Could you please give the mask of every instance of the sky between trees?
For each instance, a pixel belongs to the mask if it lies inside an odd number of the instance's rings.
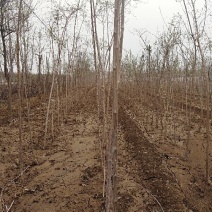
[[[142,31],[149,40],[153,42],[156,34],[163,32],[174,16],[179,15],[185,16],[183,9],[181,0],[143,0],[135,1],[133,0],[131,6],[128,10],[126,15],[126,19],[124,43],[124,51],[128,51],[130,50],[135,54],[141,53],[143,48],[142,43],[139,37],[136,32],[136,30]],[[36,11],[35,11],[48,26],[47,20],[48,14],[52,8],[52,0],[43,1],[37,0],[38,5]],[[62,5],[72,4],[76,0],[56,0],[53,2],[58,2]],[[204,4],[204,0],[197,0],[196,3],[198,9],[200,10]],[[209,5],[210,7],[210,1],[208,1]],[[34,21],[39,22],[38,20]]]

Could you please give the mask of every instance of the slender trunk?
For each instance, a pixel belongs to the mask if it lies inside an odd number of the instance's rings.
[[[205,89],[206,103],[206,118],[205,122],[206,128],[206,166],[206,181],[209,182],[210,182],[209,171],[209,161],[210,135],[210,129],[209,110],[209,105],[210,101],[209,92],[210,90],[208,73],[207,72],[205,62],[206,64],[205,58],[204,51],[203,53],[202,45],[200,41],[200,34],[198,25],[197,20],[195,4],[195,2],[191,0],[193,12],[194,26],[196,31],[197,37],[197,42],[201,58],[202,65],[201,69],[203,78],[204,80],[204,84],[203,88]]]
[[[112,99],[113,97],[112,110],[112,115],[111,132],[111,136],[108,147],[108,158],[107,179],[106,201],[106,212],[109,212],[112,208],[112,212],[117,210],[117,157],[117,140],[118,118],[118,79],[120,68],[121,55],[120,42],[119,37],[120,39],[120,0],[115,0],[114,22],[114,35],[113,56],[113,94]]]
[[[2,24],[1,23],[0,29],[2,44],[3,48],[3,52],[4,68],[4,74],[7,82],[8,90],[8,109],[10,112],[11,115],[12,104],[11,103],[11,79],[10,74],[8,70],[7,61],[7,51],[6,47],[5,32]]]
[[[105,157],[103,153],[103,142],[105,142],[105,95],[103,71],[103,67],[101,58],[99,45],[97,32],[96,17],[96,13],[95,9],[94,2],[93,0],[90,0],[91,24],[92,28],[91,29],[92,35],[92,39],[94,55],[93,54],[94,59],[94,63],[96,75],[96,81],[97,101],[97,105],[98,125],[98,137],[100,145],[101,158],[102,162],[102,168],[104,171],[103,194],[104,197],[105,189],[105,158],[104,160]],[[99,116],[101,116],[100,112],[101,112],[100,108],[101,104],[103,107],[103,136],[102,140],[100,135],[101,131],[101,120],[100,122],[101,117]],[[100,71],[102,71],[102,86],[103,86],[101,90],[100,73]],[[102,94],[102,105],[101,102],[101,92]],[[97,63],[97,55],[98,57],[98,66]]]
[[[37,83],[38,89],[39,97],[41,100],[42,86],[41,71],[42,56],[43,55],[39,53],[38,58],[38,79]]]
[[[21,78],[20,61],[20,43],[19,39],[21,24],[21,16],[22,4],[22,0],[20,0],[19,3],[18,23],[18,24],[16,32],[16,51],[17,63],[18,81],[18,88],[19,106],[19,141],[19,156],[20,168],[20,172],[22,172],[23,168],[23,152],[22,139],[23,141],[22,132],[22,85]]]
[[[45,125],[45,129],[44,140],[43,147],[45,150],[47,143],[46,144],[47,135],[48,127],[48,123],[50,111],[51,101],[53,92],[55,77],[54,69],[53,71],[53,76],[51,88],[49,96],[48,104],[47,109],[47,111]],[[53,124],[53,119],[52,121],[52,126]]]

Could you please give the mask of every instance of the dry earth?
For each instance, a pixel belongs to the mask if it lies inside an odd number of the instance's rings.
[[[46,103],[42,104],[37,100],[32,101],[31,119],[32,137],[30,142],[29,127],[25,116],[23,133],[24,143],[24,172],[20,176],[18,146],[18,128],[17,109],[10,119],[3,103],[1,103],[0,126],[0,163],[1,211],[5,211],[24,212],[38,212],[42,211],[51,212],[64,211],[79,212],[83,211],[90,212],[104,211],[104,199],[102,195],[103,175],[98,137],[98,123],[94,108],[94,96],[82,103],[78,102],[72,103],[67,119],[60,125],[55,127],[53,134],[49,133],[46,149],[42,149],[46,108]],[[170,129],[168,135],[164,135],[143,115],[143,107],[137,103],[132,105],[130,100],[121,103],[119,114],[120,123],[119,130],[118,173],[118,212],[125,212],[166,212],[171,211],[175,212],[198,211],[203,212],[212,211],[210,204],[212,197],[211,187],[206,184],[204,180],[204,133],[198,131],[198,126],[194,124],[191,139],[192,148],[187,162],[183,157],[185,147],[184,140],[187,132],[180,134],[181,138],[178,142],[173,142]],[[180,121],[183,117],[183,113],[177,124],[178,133],[182,132]],[[77,101],[83,101],[82,97]],[[91,98],[93,101],[88,102]],[[148,114],[150,118],[152,114]]]
[[[166,211],[186,211],[207,212],[212,211],[211,203],[212,195],[212,186],[207,183],[205,179],[205,151],[206,143],[205,134],[206,136],[204,125],[196,111],[191,111],[191,118],[192,116],[190,135],[190,140],[188,146],[189,152],[187,160],[185,156],[186,143],[188,139],[188,128],[185,116],[185,112],[178,108],[173,108],[172,112],[170,113],[163,114],[163,123],[167,122],[167,126],[164,130],[158,125],[156,117],[157,115],[155,111],[150,109],[151,107],[146,106],[139,100],[133,99],[129,99],[122,102],[122,104],[126,114],[130,117],[129,119],[133,120],[131,125],[136,124],[133,128],[134,130],[137,126],[141,138],[143,136],[147,143],[151,144],[160,156],[157,161],[161,161],[169,171],[164,173],[172,173],[173,178],[170,182],[176,182],[178,185],[179,191],[182,195],[183,201],[188,210],[177,210],[173,203],[164,202],[163,196],[161,200],[161,198],[154,189],[158,187],[156,186],[151,189],[152,193],[157,195],[159,199]],[[152,187],[153,183],[151,177],[147,183],[147,188]],[[154,173],[150,174],[158,180],[158,170],[156,176]],[[209,172],[211,177],[212,172],[211,164]],[[176,197],[178,192],[174,191],[173,195]],[[151,154],[147,153],[147,156],[156,157]],[[153,168],[152,169],[148,169],[148,171],[152,172]],[[210,165],[212,162],[211,157],[210,159]],[[141,171],[145,171],[144,167]],[[180,197],[176,198],[180,201]],[[163,173],[159,170],[160,174]],[[174,116],[174,122],[172,121]],[[164,199],[168,201],[168,198]]]

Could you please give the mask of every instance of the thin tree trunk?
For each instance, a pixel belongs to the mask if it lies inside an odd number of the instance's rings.
[[[43,146],[45,150],[47,144],[46,143],[47,135],[48,127],[48,123],[50,110],[51,102],[53,92],[55,77],[54,69],[53,71],[53,76],[51,88],[49,96],[48,104],[47,109],[46,119],[45,124],[45,128],[44,141]],[[52,124],[53,126],[53,123]]]
[[[114,22],[114,35],[113,56],[113,94],[112,113],[111,134],[111,136],[108,147],[108,159],[107,178],[106,199],[106,212],[112,211],[116,211],[117,209],[117,154],[117,140],[118,118],[118,79],[120,68],[121,55],[120,42],[119,37],[120,39],[120,0],[115,0]],[[124,0],[123,3],[124,5]]]
[[[19,141],[19,158],[20,168],[20,172],[22,172],[23,168],[23,148],[22,144],[23,140],[22,133],[22,85],[21,78],[20,61],[20,43],[19,39],[21,24],[21,16],[22,4],[22,0],[20,0],[19,3],[18,23],[16,34],[16,51],[17,63],[18,81],[18,88],[19,106]]]
[[[204,80],[204,85],[206,86],[202,86],[205,88],[206,104],[206,111],[207,111],[206,115],[206,119],[205,123],[206,127],[206,165],[206,180],[209,184],[210,180],[209,171],[209,156],[210,138],[210,128],[209,111],[209,107],[210,99],[209,94],[210,88],[209,83],[209,79],[206,68],[205,62],[205,57],[200,40],[200,34],[198,25],[197,20],[195,4],[195,1],[192,0],[191,3],[193,11],[194,26],[196,31],[197,37],[198,38],[196,38],[200,54],[201,58],[202,65],[201,69],[203,78]]]
[[[4,68],[4,74],[7,82],[8,88],[8,109],[10,112],[11,115],[12,104],[11,103],[11,85],[10,74],[8,70],[7,61],[7,54],[6,43],[4,29],[1,23],[0,30],[1,36],[3,48],[3,52]],[[0,15],[3,16],[3,14]]]

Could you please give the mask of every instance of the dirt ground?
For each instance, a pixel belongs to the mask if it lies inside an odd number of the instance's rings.
[[[153,194],[157,195],[159,201],[163,206],[165,211],[194,211],[207,212],[212,211],[211,203],[212,195],[212,186],[206,182],[205,171],[205,161],[206,155],[205,151],[206,147],[206,136],[205,128],[198,113],[195,111],[191,111],[191,126],[188,147],[189,151],[187,160],[185,157],[186,144],[188,139],[188,125],[185,116],[185,111],[182,111],[181,108],[172,108],[172,113],[163,114],[162,121],[163,123],[167,123],[166,128],[162,129],[158,123],[156,112],[139,100],[129,98],[122,102],[124,113],[128,117],[130,124],[125,123],[125,127],[131,126],[133,132],[138,131],[139,136],[136,135],[134,140],[138,138],[144,137],[144,141],[154,148],[151,150],[145,150],[146,157],[150,156],[153,160],[153,164],[157,161],[155,172],[153,167],[148,160],[147,175],[151,177],[141,181],[150,189]],[[177,188],[169,193],[167,198],[163,196],[169,192],[164,192],[166,187],[162,182],[158,183],[152,181],[160,181],[160,176],[158,174],[169,174],[171,178],[167,180],[170,184],[168,188],[174,187]],[[141,169],[141,175],[145,174],[145,160],[143,156],[140,156],[139,163],[143,161]],[[177,209],[178,206],[174,204],[174,202],[186,207],[188,209]],[[136,149],[142,148],[140,140],[138,145],[134,144],[132,148],[138,147]],[[161,164],[168,171],[161,171]],[[210,166],[209,174],[212,174],[211,164]],[[163,188],[158,189],[158,185],[162,185]],[[163,190],[162,195],[158,190]],[[166,176],[161,177],[165,181]],[[155,152],[152,154],[148,151]],[[210,164],[212,161],[210,157]],[[173,196],[176,198],[174,201]],[[175,181],[176,185],[173,184]],[[136,156],[138,158],[137,153]]]
[[[2,189],[1,200],[5,207],[11,207],[11,211],[25,211],[27,212],[38,211],[101,211],[103,206],[102,189],[102,174],[101,161],[99,157],[97,134],[97,122],[94,115],[85,112],[83,113],[79,110],[73,110],[63,124],[55,129],[54,135],[49,135],[48,140],[47,148],[43,150],[42,147],[44,136],[43,128],[45,119],[45,107],[35,107],[32,111],[33,115],[31,119],[32,125],[33,139],[31,143],[24,143],[24,171],[22,176],[20,176],[18,156],[18,145],[17,141],[18,131],[16,120],[8,124],[6,123],[1,125],[1,161],[0,168],[1,180],[0,185]],[[24,139],[25,141],[29,138],[27,127],[24,127]],[[27,125],[26,120],[24,120],[24,126]]]
[[[24,160],[24,168],[21,175],[18,148],[18,125],[17,110],[12,114],[12,118],[7,115],[5,104],[1,103],[0,126],[0,174],[1,202],[0,211],[27,212],[38,212],[42,211],[51,212],[63,211],[76,212],[99,212],[104,211],[103,182],[103,174],[98,136],[98,123],[94,105],[88,107],[88,102],[78,102],[72,103],[66,119],[62,124],[54,127],[54,133],[48,133],[47,148],[43,149],[45,115],[46,111],[46,102],[41,103],[36,100],[31,102],[32,107],[30,124],[32,133],[30,140],[29,126],[24,112],[23,129],[24,151],[22,156]],[[119,116],[118,155],[118,212],[187,212],[205,212],[212,211],[211,201],[212,197],[212,187],[207,184],[204,179],[204,153],[205,149],[204,128],[199,129],[198,122],[192,122],[191,141],[189,145],[190,152],[187,160],[184,159],[186,132],[183,128],[184,114],[178,113],[176,124],[176,134],[181,139],[172,139],[172,127],[168,128],[166,133],[161,133],[161,129],[157,128],[153,119],[146,117],[155,117],[153,112],[144,113],[144,107],[138,101],[132,104],[129,98],[124,102],[120,102]],[[83,101],[80,97],[78,101]]]

